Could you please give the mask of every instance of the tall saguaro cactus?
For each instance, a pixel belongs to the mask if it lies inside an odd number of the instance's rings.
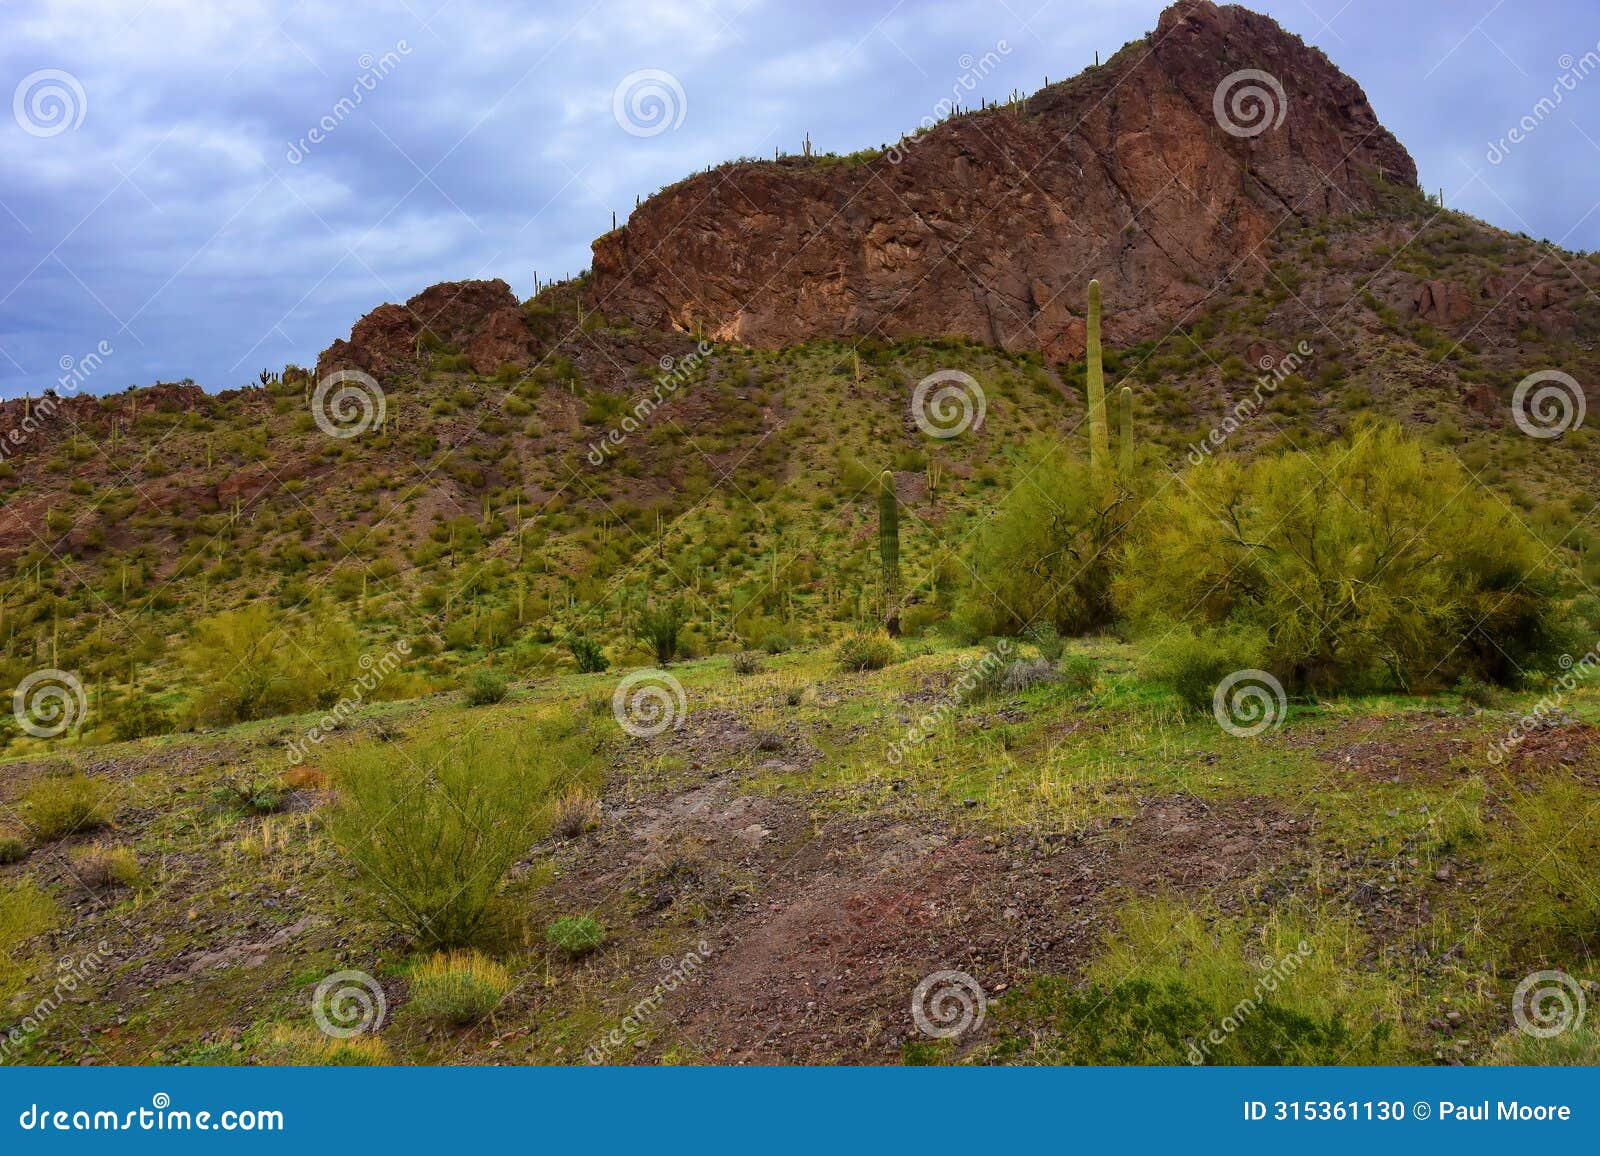
[[[1133,390],[1125,384],[1120,391],[1119,437],[1120,441],[1119,470],[1124,486],[1128,484],[1133,472],[1133,444],[1132,431],[1133,409]]]
[[[891,637],[899,637],[900,570],[900,549],[898,503],[893,472],[885,469],[880,475],[879,498],[879,522],[885,626]]]
[[[1103,481],[1107,479],[1111,466],[1101,343],[1101,288],[1098,280],[1090,280],[1088,287],[1088,309],[1086,327],[1087,400],[1089,413],[1090,451],[1091,470],[1097,479]]]

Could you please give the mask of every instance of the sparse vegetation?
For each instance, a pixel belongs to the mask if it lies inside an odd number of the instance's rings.
[[[109,822],[109,805],[113,790],[109,784],[78,774],[43,779],[30,789],[25,797],[25,818],[36,838],[42,841],[50,841],[95,830]]]
[[[409,978],[410,1010],[426,1020],[455,1028],[475,1023],[490,1015],[512,988],[511,978],[505,967],[475,951],[459,950],[431,955],[414,969]]]

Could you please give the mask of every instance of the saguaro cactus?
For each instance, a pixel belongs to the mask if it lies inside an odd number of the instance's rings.
[[[898,502],[893,472],[885,469],[880,476],[879,499],[879,521],[885,627],[892,638],[899,635],[900,569],[899,562],[900,552]]]
[[[1131,387],[1124,385],[1120,391],[1119,436],[1120,440],[1119,471],[1124,483],[1130,479],[1133,471],[1133,446],[1132,431],[1133,409],[1133,392]]]
[[[1101,340],[1101,288],[1098,280],[1090,280],[1088,287],[1088,309],[1086,327],[1086,366],[1091,470],[1102,481],[1110,472],[1110,457]]]

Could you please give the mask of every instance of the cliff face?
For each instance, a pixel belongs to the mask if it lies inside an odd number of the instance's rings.
[[[645,326],[701,330],[711,338],[774,347],[815,337],[957,335],[1015,350],[1041,349],[1056,359],[1082,353],[1085,284],[1098,277],[1116,308],[1106,321],[1108,339],[1121,344],[1162,335],[1193,306],[1232,281],[1251,282],[1264,274],[1255,250],[1285,220],[1351,212],[1376,203],[1376,178],[1414,187],[1416,167],[1404,148],[1379,124],[1360,87],[1321,55],[1265,17],[1239,7],[1185,0],[1164,12],[1156,30],[1100,67],[1011,106],[956,117],[868,162],[830,163],[804,158],[732,165],[690,178],[646,201],[621,228],[596,241],[586,307]],[[1256,69],[1281,85],[1283,99],[1257,81],[1266,102],[1253,99],[1248,80],[1223,87],[1225,77]]]

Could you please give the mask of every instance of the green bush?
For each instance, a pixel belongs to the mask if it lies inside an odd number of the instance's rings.
[[[1170,686],[1186,706],[1195,711],[1211,711],[1216,689],[1224,676],[1240,670],[1258,668],[1265,643],[1260,633],[1222,628],[1195,630],[1185,624],[1168,628],[1150,643],[1139,666],[1141,677]]]
[[[600,673],[608,669],[610,664],[599,643],[585,637],[580,636],[569,639],[568,647],[581,673]]]
[[[680,650],[680,635],[687,622],[686,611],[682,602],[675,599],[660,607],[648,606],[636,613],[634,624],[634,634],[650,648],[657,663],[663,666],[668,665],[678,657]]]
[[[900,652],[893,640],[884,632],[860,632],[844,640],[836,649],[835,657],[838,664],[843,670],[859,672],[880,670],[896,661]]]
[[[413,742],[397,753],[393,745],[367,744],[338,752],[327,760],[339,800],[326,814],[327,827],[335,843],[357,868],[356,884],[376,915],[427,944],[444,947],[466,944],[481,929],[504,872],[551,828],[553,799],[575,780],[594,776],[594,755],[572,726],[544,723],[496,731],[475,730],[464,737],[452,734]]]
[[[76,774],[65,777],[43,779],[32,787],[25,796],[27,806],[26,819],[37,839],[47,841],[100,828],[109,821],[108,800],[110,789],[106,783]]]
[[[0,836],[0,865],[7,865],[20,862],[28,856],[29,846],[26,840],[13,836]]]
[[[1090,692],[1097,684],[1099,673],[1098,666],[1094,660],[1083,654],[1075,654],[1067,656],[1057,663],[1057,670],[1063,682],[1073,690],[1079,692]]]
[[[1113,622],[1112,575],[1119,541],[1133,503],[1127,494],[1109,498],[1096,484],[1090,469],[1060,446],[1032,449],[1014,485],[980,535],[971,557],[973,581],[962,593],[956,614],[969,636],[1014,635],[1031,626],[1074,636]]]
[[[730,667],[734,673],[742,675],[753,675],[761,672],[764,667],[759,655],[752,652],[745,651],[734,654],[730,660]]]
[[[603,944],[605,937],[604,927],[590,916],[563,917],[552,923],[547,930],[547,942],[553,947],[574,958],[587,954]]]
[[[173,720],[169,713],[151,698],[141,696],[118,707],[111,717],[113,736],[116,741],[127,741],[171,733],[174,728]]]
[[[1352,690],[1381,686],[1418,690],[1448,684],[1466,673],[1500,685],[1515,682],[1522,670],[1547,670],[1569,643],[1547,551],[1504,503],[1481,488],[1447,453],[1425,447],[1391,426],[1374,425],[1319,450],[1252,459],[1213,458],[1191,470],[1153,503],[1127,550],[1116,588],[1118,603],[1135,623],[1182,620],[1202,629],[1224,625],[1260,633],[1265,647],[1259,663],[1294,688]]]
[[[409,977],[410,1009],[425,1019],[451,1027],[460,1027],[477,1022],[492,1013],[513,986],[506,967],[474,951],[465,950],[435,954],[417,967]]]
[[[1600,862],[1600,825],[1587,820],[1600,797],[1574,778],[1561,777],[1532,792],[1521,794],[1511,803],[1509,816],[1484,852],[1496,884],[1515,896],[1515,902],[1498,906],[1499,936],[1517,947],[1549,952],[1574,944],[1589,944],[1600,931],[1600,889],[1597,885],[1595,865]]]
[[[508,693],[508,683],[503,673],[491,668],[479,668],[473,672],[466,693],[466,704],[473,706],[493,705],[502,702]]]
[[[197,708],[202,722],[225,724],[308,710],[332,704],[358,671],[359,648],[357,637],[348,624],[324,614],[292,619],[260,603],[237,610],[224,612],[198,623],[188,650],[188,664],[204,692]]]
[[[1089,968],[1082,987],[1054,977],[1041,979],[1011,995],[996,1011],[997,1025],[1009,1040],[998,1049],[1000,1057],[1032,1063],[1111,1064],[1375,1064],[1395,1062],[1405,1055],[1405,1039],[1400,1024],[1401,986],[1368,969],[1361,933],[1341,917],[1224,917],[1212,909],[1192,910],[1166,900],[1145,900],[1124,908],[1117,933]]]

